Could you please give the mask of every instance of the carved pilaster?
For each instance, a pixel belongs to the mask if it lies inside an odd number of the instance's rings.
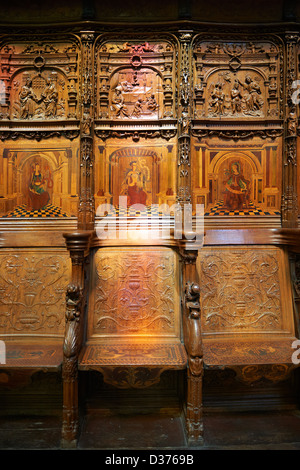
[[[10,63],[11,52],[8,47],[1,55],[1,69],[0,69],[2,84],[0,91],[0,100],[1,106],[0,119],[9,119],[10,99],[10,88],[11,90],[10,81]]]
[[[283,158],[283,183],[282,206],[282,226],[292,228],[297,227],[298,210],[297,205],[297,107],[292,98],[294,91],[293,85],[297,75],[296,67],[297,61],[297,57],[296,46],[299,39],[298,33],[288,33],[286,36],[286,87],[285,92],[286,100],[285,113],[284,151]]]
[[[94,156],[94,150],[93,137],[94,133],[93,90],[93,49],[94,33],[89,31],[85,31],[81,33],[82,49],[82,66],[81,70],[82,76],[81,111],[80,151],[80,185],[81,191],[79,200],[78,225],[78,229],[88,230],[93,228],[94,218],[94,180],[93,176]]]
[[[72,262],[72,272],[70,284],[68,285],[66,295],[66,314],[65,337],[63,351],[63,364],[62,368],[63,388],[63,414],[62,437],[62,447],[75,447],[77,440],[79,429],[78,398],[78,356],[81,346],[83,337],[84,309],[83,295],[85,286],[84,277],[84,267],[85,259],[88,253],[89,243],[92,232],[77,232],[65,234],[66,243]]]
[[[177,202],[182,205],[191,203],[191,139],[190,135],[191,131],[191,110],[192,104],[191,95],[192,97],[191,88],[191,45],[192,35],[190,31],[182,31],[180,34],[180,82],[179,86],[178,121],[179,126],[178,139],[178,185]]]

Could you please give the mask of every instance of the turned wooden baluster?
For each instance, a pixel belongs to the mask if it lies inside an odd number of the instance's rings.
[[[79,431],[78,392],[78,355],[82,344],[84,319],[83,317],[85,304],[84,299],[85,298],[84,291],[85,287],[84,276],[84,267],[85,259],[88,253],[89,243],[92,232],[79,231],[74,233],[67,233],[63,235],[66,240],[66,244],[70,254],[72,265],[72,272],[70,284],[68,285],[66,295],[66,313],[65,336],[63,350],[63,364],[62,368],[63,388],[63,413],[62,436],[62,447],[75,447],[77,443],[77,439]]]
[[[200,293],[200,287],[197,281],[196,263],[198,252],[197,250],[188,250],[184,249],[182,252],[184,267],[184,274],[183,278],[185,289],[183,299],[183,325],[184,341],[188,356],[187,385],[186,431],[188,440],[190,445],[200,445],[203,441],[203,420],[202,399],[203,359],[201,324]]]

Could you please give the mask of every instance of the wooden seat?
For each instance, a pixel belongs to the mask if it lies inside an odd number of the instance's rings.
[[[86,232],[74,234],[64,234],[73,264],[73,279],[67,293],[67,320],[64,353],[63,377],[64,381],[64,405],[63,446],[68,447],[76,446],[80,428],[78,402],[78,371],[95,370],[102,373],[104,381],[120,389],[132,388],[139,389],[148,387],[159,382],[162,373],[167,370],[188,370],[187,396],[185,409],[187,437],[192,445],[202,443],[201,395],[202,379],[201,344],[199,306],[199,286],[191,281],[196,269],[196,251],[185,256],[185,246],[171,240],[153,245],[145,243],[105,245],[91,235],[90,240]],[[89,252],[89,259],[85,276],[82,272]]]
[[[18,338],[9,338],[5,337],[6,362],[0,365],[1,369],[32,369],[41,368],[49,370],[57,370],[61,367],[63,359],[63,337],[57,340],[44,338],[42,339],[30,338],[26,340]]]
[[[198,267],[201,290],[202,324],[203,356],[205,369],[229,368],[234,370],[238,376],[248,384],[264,377],[275,382],[285,379],[296,366],[293,362],[293,342],[298,338],[297,321],[294,309],[288,250],[299,250],[299,242],[291,232],[291,239],[287,230],[240,230],[212,230],[207,232],[205,245],[199,254]]]
[[[65,292],[70,279],[70,260],[63,242],[62,234],[52,233],[52,245],[46,249],[42,246],[46,237],[37,232],[25,234],[12,232],[3,234],[0,253],[0,290],[1,294],[0,303],[0,339],[4,348],[4,360],[0,360],[1,384],[6,387],[29,383],[32,375],[38,371],[61,373],[61,369],[63,361],[63,350],[65,323]]]
[[[184,346],[181,342],[170,344],[158,343],[121,344],[107,344],[99,345],[99,344],[84,346],[79,357],[79,369],[86,370],[90,367],[97,367],[99,368],[113,365],[118,366],[126,365],[131,366],[141,365],[151,367],[161,366],[171,369],[182,369],[186,368],[187,360],[187,354]]]

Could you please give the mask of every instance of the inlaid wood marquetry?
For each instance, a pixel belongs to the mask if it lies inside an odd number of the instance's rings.
[[[187,363],[187,355],[183,344],[179,343],[169,345],[156,343],[120,344],[103,344],[89,345],[83,352],[79,361],[79,367],[83,369],[89,366],[113,366],[130,365],[134,366],[138,365],[151,367],[159,365],[171,368],[185,368]]]

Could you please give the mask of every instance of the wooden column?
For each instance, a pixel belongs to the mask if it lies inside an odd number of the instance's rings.
[[[63,365],[62,369],[63,387],[63,415],[62,438],[62,446],[66,448],[76,447],[79,430],[78,395],[78,355],[82,344],[84,319],[84,291],[85,287],[84,276],[84,267],[85,259],[88,253],[89,243],[92,232],[78,231],[79,232],[63,234],[66,240],[66,244],[70,254],[72,265],[72,270],[71,281],[67,288],[66,299],[66,313],[65,336],[63,351]]]
[[[81,73],[82,77],[81,98],[81,117],[80,140],[80,191],[78,217],[78,228],[82,230],[92,230],[94,225],[94,215],[95,211],[94,196],[94,176],[93,172],[94,158],[94,133],[93,92],[94,88],[93,59],[93,49],[94,33],[90,31],[84,31],[81,33],[82,49],[82,62]]]
[[[186,432],[189,445],[199,445],[203,444],[203,416],[202,393],[202,386],[204,369],[203,364],[203,355],[201,325],[200,294],[200,288],[197,277],[196,263],[198,252],[187,245],[181,249],[183,264],[183,283],[184,287],[183,302],[183,327],[184,341],[188,356],[186,412]]]
[[[192,105],[191,94],[191,47],[192,33],[189,31],[180,31],[180,73],[178,123],[178,175],[177,202],[182,206],[191,203],[191,125],[191,111]]]

